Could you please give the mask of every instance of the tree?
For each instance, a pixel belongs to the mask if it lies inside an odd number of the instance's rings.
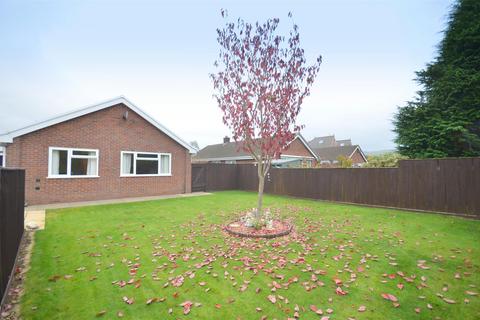
[[[341,155],[337,157],[338,165],[339,167],[344,168],[351,168],[353,164],[353,160],[343,155]]]
[[[190,145],[196,149],[196,150],[200,150],[198,143],[195,139],[194,141],[192,141],[191,140]]]
[[[218,70],[215,74],[211,74],[217,102],[223,113],[223,122],[232,132],[233,138],[242,149],[250,153],[257,163],[259,183],[257,209],[255,215],[256,219],[261,218],[265,176],[268,172],[273,159],[279,158],[283,149],[292,141],[303,126],[297,124],[296,119],[304,99],[310,93],[310,89],[319,70],[321,59],[320,55],[312,66],[307,66],[304,51],[300,46],[300,39],[297,24],[290,30],[288,38],[277,33],[279,18],[269,19],[263,23],[250,24],[240,18],[235,22],[226,22],[225,28],[217,29],[217,40],[220,46],[219,60],[214,63]],[[227,14],[222,9],[222,17],[227,20]]]
[[[442,157],[480,156],[480,6],[480,0],[460,0],[454,6],[449,17],[449,21],[444,38],[440,44],[438,57],[423,70],[417,73],[417,81],[423,88],[415,99],[399,109],[394,119],[396,138],[399,152],[403,155],[413,158]]]
[[[368,168],[377,168],[394,167],[398,167],[398,162],[401,160],[408,159],[408,157],[400,155],[399,153],[393,152],[387,152],[387,153],[376,155],[369,155],[368,158],[368,162],[363,165],[363,167]]]

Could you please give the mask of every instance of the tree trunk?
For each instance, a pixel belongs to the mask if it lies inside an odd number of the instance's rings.
[[[264,187],[265,177],[262,175],[260,175],[259,178],[258,197],[258,202],[257,207],[256,218],[257,220],[261,218],[262,214],[263,196],[264,191]]]
[[[264,189],[264,180],[263,169],[264,163],[261,161],[257,163],[258,175],[259,180],[258,193],[258,198],[257,209],[255,214],[255,218],[257,221],[261,218],[262,214],[263,193]]]

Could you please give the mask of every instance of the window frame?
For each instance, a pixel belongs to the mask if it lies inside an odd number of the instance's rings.
[[[49,147],[48,162],[48,174],[47,179],[69,179],[74,178],[72,179],[79,178],[99,178],[99,149],[93,149],[62,147]],[[96,158],[96,169],[97,175],[71,175],[71,163],[72,157],[78,159],[89,159]],[[52,158],[54,150],[67,151],[67,174],[53,174],[51,164],[52,166]],[[95,156],[73,155],[73,151],[78,151],[95,152]]]
[[[6,167],[6,148],[2,146],[0,146],[0,154],[2,157],[2,161],[0,163],[0,167]]]
[[[154,152],[132,151],[120,151],[120,177],[165,177],[172,176],[172,154],[163,152]],[[157,158],[144,158],[140,157],[140,160],[144,160],[157,161],[158,163],[158,169],[157,174],[136,174],[136,165],[138,154],[142,154],[157,155]],[[123,158],[124,154],[133,154],[133,172],[135,173],[130,174],[126,174],[122,172],[123,166]],[[161,173],[161,156],[169,156],[169,173]]]

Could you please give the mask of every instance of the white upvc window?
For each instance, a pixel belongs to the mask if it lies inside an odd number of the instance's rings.
[[[5,148],[1,146],[0,147],[0,167],[5,167],[6,163],[6,161]]]
[[[59,147],[49,147],[48,178],[94,178],[98,177],[99,155],[99,149],[93,149],[67,148]]]
[[[123,177],[150,176],[171,176],[171,153],[165,153],[140,152],[132,151],[121,151],[121,157],[120,176]]]

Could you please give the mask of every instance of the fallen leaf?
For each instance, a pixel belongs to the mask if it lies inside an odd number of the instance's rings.
[[[348,293],[341,288],[342,287],[337,287],[336,292],[337,295],[345,295]]]
[[[310,305],[310,310],[314,312],[319,315],[323,315],[323,310],[318,308],[314,305]]]
[[[273,304],[275,304],[277,300],[275,295],[268,295],[268,297],[267,297],[269,301]]]
[[[99,311],[96,315],[96,317],[101,317],[105,315],[107,311],[106,310],[103,310]]]
[[[125,296],[123,297],[123,301],[129,305],[133,304],[134,303],[134,299],[133,298],[129,298]]]
[[[174,287],[179,287],[183,284],[184,280],[184,277],[182,276],[177,276],[179,277],[175,277],[171,282]]]
[[[443,298],[444,301],[450,304],[456,304],[456,301],[452,299],[447,298]]]
[[[191,301],[186,301],[179,305],[183,307],[183,311],[184,315],[186,315],[190,313],[191,309],[191,308],[193,304]]]
[[[381,295],[384,299],[394,302],[398,302],[397,296],[396,298],[394,295],[386,293],[382,293]]]

